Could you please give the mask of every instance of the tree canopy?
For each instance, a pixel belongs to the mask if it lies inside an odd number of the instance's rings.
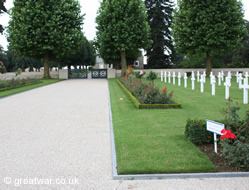
[[[245,27],[245,23],[243,19],[242,2],[235,0],[204,1],[200,0],[182,0],[178,2],[178,9],[175,11],[173,21],[173,35],[175,43],[177,50],[181,53],[187,54],[206,53],[206,71],[208,75],[211,70],[211,57],[215,54],[223,54],[227,51],[231,51],[236,49],[240,45],[241,41],[245,36],[247,32]]]
[[[139,49],[148,47],[150,43],[149,37],[150,29],[147,20],[147,16],[145,6],[143,0],[103,0],[101,3],[96,20],[97,26],[97,41],[99,49],[98,50],[101,57],[105,60],[114,60],[121,59],[122,72],[122,76],[124,75],[127,67],[126,59],[126,55],[127,51],[136,51]]]
[[[44,58],[44,78],[50,78],[49,69],[49,60],[54,59],[58,59],[64,56],[74,53],[80,46],[82,23],[83,25],[83,15],[80,14],[80,3],[76,0],[52,0],[38,1],[29,0],[25,1],[14,1],[14,6],[11,11],[11,18],[9,24],[8,30],[11,48],[19,55],[36,58]]]
[[[0,0],[0,14],[1,14],[5,12],[7,12],[7,10],[4,5],[4,2],[5,4],[6,0]],[[2,34],[4,30],[4,28],[1,24],[0,26],[0,33]]]
[[[148,22],[150,26],[151,30],[151,32],[150,39],[153,40],[153,44],[147,50],[148,61],[147,66],[149,68],[164,68],[169,67],[172,62],[172,55],[174,51],[174,48],[172,40],[171,31],[172,20],[173,6],[173,1],[169,0],[156,0],[158,1],[150,0],[145,0],[146,9],[147,9],[148,18]]]

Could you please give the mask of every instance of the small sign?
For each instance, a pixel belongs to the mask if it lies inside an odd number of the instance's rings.
[[[221,130],[225,128],[224,124],[208,120],[206,120],[206,129],[211,132],[214,133],[214,150],[216,154],[217,152],[217,134],[220,135],[222,135]]]
[[[225,128],[224,124],[208,120],[206,120],[206,129],[211,132],[221,135],[222,135],[221,130]]]

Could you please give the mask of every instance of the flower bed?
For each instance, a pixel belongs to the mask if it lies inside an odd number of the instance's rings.
[[[160,109],[177,108],[181,108],[181,104],[175,103],[173,99],[173,94],[172,92],[168,94],[166,88],[160,89],[152,84],[150,84],[142,83],[141,80],[136,79],[132,78],[124,77],[117,81],[117,82],[129,97],[136,107],[140,109]]]
[[[15,79],[8,81],[7,81],[0,83],[0,92],[13,89],[25,86],[30,85],[36,84],[41,82],[40,80],[36,79],[32,79],[28,77],[24,79],[16,79],[15,81]]]

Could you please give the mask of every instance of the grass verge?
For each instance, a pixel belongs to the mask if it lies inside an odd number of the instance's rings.
[[[61,81],[63,80],[60,79],[41,79],[41,82],[39,83],[30,85],[17,88],[9,90],[6,90],[2,92],[0,92],[0,98],[8,96],[14,94],[29,90],[35,88],[43,86],[54,83]]]

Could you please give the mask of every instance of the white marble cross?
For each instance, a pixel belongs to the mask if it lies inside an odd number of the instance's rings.
[[[238,84],[239,80],[238,82],[239,72],[237,70],[235,77],[236,75],[236,81]]]
[[[205,76],[203,75],[201,75],[200,84],[200,92],[203,93],[204,91],[204,90]]]
[[[184,87],[187,88],[187,82],[188,76],[187,78],[187,73],[184,73]]]
[[[201,72],[197,71],[197,82],[200,82],[200,73]]]
[[[225,72],[221,71],[222,81],[224,81],[224,73]]]
[[[206,82],[206,72],[204,70],[203,74],[204,78],[203,79],[205,84]]]
[[[238,77],[239,89],[243,88],[242,87],[242,79],[243,81],[242,73],[240,73]]]
[[[212,91],[212,95],[215,96],[215,89],[216,79],[214,75],[212,75],[210,81],[211,79]]]
[[[227,76],[228,77],[231,79],[232,78],[231,73],[229,70]]]
[[[247,78],[248,80],[249,76],[247,71],[244,76],[246,77],[244,78]]]
[[[211,81],[212,75],[213,77],[213,72],[210,72],[210,84],[212,84]]]
[[[161,82],[163,82],[163,71],[161,71]]]
[[[168,72],[168,83],[171,83],[171,74],[172,73]]]
[[[193,70],[192,72],[191,78],[192,84],[192,90],[196,89],[195,88],[195,76]]]
[[[249,90],[248,79],[246,78],[244,78],[244,82],[242,86],[241,86],[243,89],[243,104],[248,104],[248,88]]]
[[[182,73],[178,72],[178,86],[181,86],[181,74]]]
[[[164,75],[164,81],[166,84],[167,80],[167,72],[165,70]]]
[[[173,85],[175,85],[175,78],[176,76],[174,71],[173,73],[173,77],[172,75],[173,79]]]
[[[225,88],[225,99],[229,99],[229,89],[231,86],[231,82],[229,76],[227,76],[224,84]]]
[[[222,75],[220,71],[218,74],[218,85],[221,86]]]

